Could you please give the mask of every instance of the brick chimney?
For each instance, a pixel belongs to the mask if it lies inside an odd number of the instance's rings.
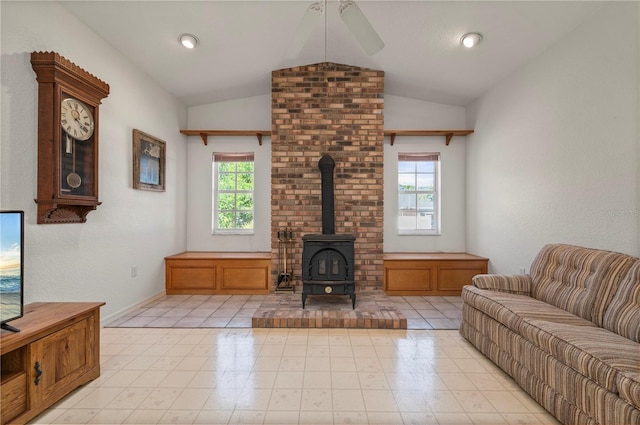
[[[296,239],[293,252],[293,281],[296,286],[301,286],[302,235],[324,232],[322,213],[321,179],[318,170],[318,160],[328,153],[335,160],[334,183],[334,233],[354,234],[356,255],[355,281],[359,289],[366,287],[382,288],[383,220],[383,179],[384,71],[374,70],[326,62],[317,64],[272,71],[272,128],[271,147],[272,151],[271,200],[273,271],[277,272],[277,230],[286,227],[293,231]]]

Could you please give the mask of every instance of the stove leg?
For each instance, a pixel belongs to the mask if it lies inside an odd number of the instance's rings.
[[[305,304],[307,296],[307,294],[303,292],[302,295],[302,306],[303,310],[305,308]]]
[[[356,294],[354,293],[352,294],[350,294],[350,295],[352,302],[352,308],[355,309],[356,298]]]

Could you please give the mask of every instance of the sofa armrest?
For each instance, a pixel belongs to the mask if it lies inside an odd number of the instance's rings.
[[[488,274],[481,274],[473,277],[472,282],[475,287],[482,289],[531,296],[531,291],[532,281],[530,275],[510,275]]]

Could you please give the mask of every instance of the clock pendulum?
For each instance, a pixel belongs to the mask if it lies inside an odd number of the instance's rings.
[[[76,140],[67,134],[66,133],[67,147],[71,143],[72,163],[72,172],[67,175],[66,180],[68,185],[73,189],[80,187],[82,183],[81,177],[76,172]]]

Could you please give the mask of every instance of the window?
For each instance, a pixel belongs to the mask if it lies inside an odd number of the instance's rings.
[[[213,160],[213,187],[214,193],[213,220],[215,233],[253,233],[254,217],[254,153],[214,153]]]
[[[440,227],[439,212],[439,171],[440,153],[398,153],[398,226],[399,234],[439,234]]]

